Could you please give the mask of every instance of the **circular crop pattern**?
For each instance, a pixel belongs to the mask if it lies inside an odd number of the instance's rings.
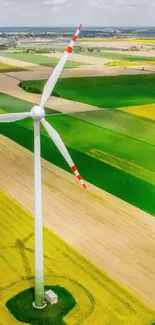
[[[60,286],[45,286],[45,291],[50,289],[54,291],[58,295],[58,299],[59,299],[57,304],[53,305],[48,304],[47,307],[41,310],[34,308],[32,304],[34,300],[34,288],[31,288],[24,291],[11,298],[6,304],[7,307],[11,313],[18,321],[27,323],[31,324],[40,325],[46,324],[47,325],[66,325],[62,318],[69,313],[69,311],[73,309],[76,304],[75,300],[72,296],[67,290]]]

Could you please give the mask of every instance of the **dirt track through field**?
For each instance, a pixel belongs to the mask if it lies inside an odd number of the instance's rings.
[[[114,48],[123,49],[130,48],[132,46],[139,46],[137,47],[144,46],[142,47],[146,49],[149,48],[149,44],[141,42],[137,42],[133,40],[130,40],[130,41],[126,39],[122,40],[113,41],[113,40],[95,41],[80,41],[80,38],[78,41],[78,45],[82,46],[86,46],[87,48],[92,47],[98,47]]]
[[[117,54],[129,55],[133,55],[136,56],[136,54],[139,58],[139,56],[146,57],[150,57],[154,56],[155,58],[155,50],[151,50],[151,49],[148,51],[143,51],[145,50],[141,51],[140,50],[136,51],[129,51],[131,50],[124,51],[120,50],[115,52],[115,51],[110,50],[106,50],[106,52],[114,54],[116,53]]]
[[[44,69],[39,69],[34,71],[30,71],[18,72],[14,73],[0,74],[0,92],[31,102],[34,104],[39,104],[41,95],[26,92],[18,86],[21,80],[28,80],[47,79],[52,71],[49,67]],[[90,76],[94,75],[95,76],[101,76],[110,74],[111,75],[126,74],[130,75],[131,74],[142,74],[147,72],[141,70],[135,69],[131,69],[127,68],[127,69],[116,67],[107,67],[103,70],[99,67],[94,66],[92,71],[89,67],[74,69],[70,69],[64,70],[61,77],[63,78],[76,76],[77,77]],[[71,113],[89,111],[95,110],[99,110],[100,108],[90,105],[69,100],[61,98],[50,96],[50,97],[46,105],[48,108],[56,110],[63,113]],[[0,109],[4,109],[1,106]]]
[[[155,292],[154,288],[155,278],[155,219],[146,213],[88,183],[86,191],[81,188],[74,176],[60,169],[44,160],[42,160],[43,200],[44,224],[55,232],[71,245],[88,258],[99,267],[105,271],[113,278],[131,290],[150,306],[155,309]],[[0,179],[1,189],[18,201],[27,209],[32,213],[33,211],[33,154],[5,137],[0,136]]]
[[[36,69],[38,66],[39,65],[27,62],[14,59],[9,58],[2,56],[0,56],[0,62],[11,65],[23,68],[26,68],[31,70],[32,69]]]
[[[22,88],[18,87],[20,80],[9,76],[4,74],[0,74],[0,82],[1,86],[0,88],[0,92],[7,94],[26,101],[32,102],[32,106],[35,104],[39,104],[40,102],[41,96],[42,95],[25,92]],[[73,101],[61,98],[50,96],[50,97],[46,105],[47,108],[53,109],[63,113],[72,113],[76,112],[85,111],[99,110],[101,108],[94,106]],[[0,106],[0,110],[4,108]]]
[[[150,68],[148,69],[151,73],[152,67],[152,65],[132,66],[121,67],[117,66],[111,67],[95,65],[90,65],[88,66],[83,66],[78,68],[70,69],[63,70],[62,75],[61,73],[61,78],[65,78],[84,77],[97,77],[102,76],[123,75],[130,75],[143,74],[150,73],[144,70],[142,70],[142,66]],[[48,79],[52,71],[53,70],[45,66],[45,69],[35,68],[34,71],[13,72],[7,73],[7,76],[11,76],[12,77],[17,78],[20,80],[33,80]]]
[[[100,65],[100,66],[105,65],[105,63],[109,62],[113,62],[114,61],[113,59],[109,59],[98,57],[89,56],[77,54],[71,53],[70,58],[69,56],[69,60],[76,62],[79,62],[87,64]],[[59,60],[62,56],[62,53],[45,53],[47,54],[42,54],[42,56],[45,56],[55,58],[59,58]]]

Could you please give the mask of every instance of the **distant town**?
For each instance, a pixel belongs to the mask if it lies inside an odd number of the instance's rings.
[[[53,44],[60,43],[58,44],[68,42],[73,33],[74,28],[48,28],[38,27],[4,28],[0,27],[0,49],[4,50],[10,47],[15,47],[28,44],[30,45],[34,44],[39,46],[43,43],[47,48]],[[124,39],[132,38],[137,39],[155,39],[155,27],[142,28],[142,27],[136,28],[138,27],[121,27],[117,28],[111,27],[105,28],[107,27],[98,27],[94,28],[88,27],[90,28],[83,28],[81,33],[80,38],[97,38],[95,39],[104,38],[109,38],[113,39],[117,38]]]

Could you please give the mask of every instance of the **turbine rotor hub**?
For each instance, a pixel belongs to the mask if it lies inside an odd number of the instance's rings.
[[[41,107],[36,105],[37,106],[34,106],[31,110],[32,115],[32,119],[35,121],[41,121],[45,116],[45,112]]]

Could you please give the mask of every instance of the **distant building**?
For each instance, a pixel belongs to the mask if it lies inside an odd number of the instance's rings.
[[[35,51],[30,49],[29,48],[28,53],[33,54],[35,53]]]

